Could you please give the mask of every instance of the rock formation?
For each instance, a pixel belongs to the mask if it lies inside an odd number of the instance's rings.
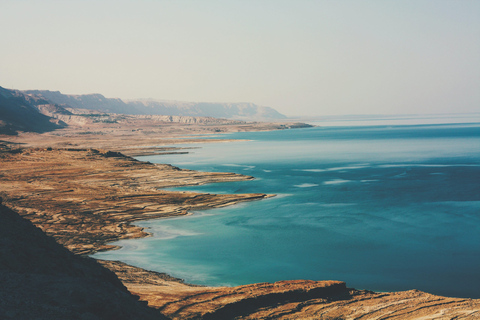
[[[340,319],[389,319],[393,320],[434,319],[480,319],[480,300],[442,297],[415,290],[400,292],[377,293],[371,291],[348,288],[343,281],[311,281],[305,280],[281,281],[274,283],[262,283],[233,287],[202,287],[188,285],[179,280],[160,273],[148,271],[119,262],[99,261],[105,266],[116,273],[130,291],[139,296],[153,307],[157,308],[165,315],[173,319],[281,319],[285,320],[296,319],[323,319],[327,320]]]

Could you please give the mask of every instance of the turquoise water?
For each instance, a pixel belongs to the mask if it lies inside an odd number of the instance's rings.
[[[464,124],[324,127],[267,132],[228,134],[228,138],[253,140],[227,143],[202,144],[200,149],[192,149],[190,154],[142,157],[141,160],[172,164],[180,167],[205,171],[225,171],[253,175],[257,180],[241,182],[214,184],[180,189],[214,193],[242,193],[259,192],[277,194],[274,198],[218,209],[198,212],[188,217],[147,221],[137,224],[149,228],[155,237],[120,242],[121,250],[95,254],[97,258],[121,260],[138,266],[171,274],[197,284],[214,285],[235,285],[293,279],[342,280],[350,287],[380,291],[418,289],[432,293],[451,296],[480,298],[480,123]]]

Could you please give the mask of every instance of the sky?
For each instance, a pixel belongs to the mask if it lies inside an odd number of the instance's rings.
[[[204,102],[249,102],[271,107],[289,116],[311,116],[357,114],[415,114],[480,112],[480,0],[363,0],[146,0],[94,0],[0,0],[0,86],[7,88],[53,90],[68,94],[100,93],[110,98],[134,99],[139,98]]]

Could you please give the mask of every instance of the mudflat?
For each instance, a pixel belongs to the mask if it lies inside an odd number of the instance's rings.
[[[208,173],[185,170],[168,165],[159,165],[138,161],[127,155],[132,155],[183,151],[164,146],[180,142],[202,141],[186,135],[199,135],[219,132],[284,129],[292,126],[281,124],[245,123],[195,124],[149,122],[134,118],[131,123],[120,126],[116,124],[90,124],[79,127],[71,127],[44,134],[21,134],[15,137],[1,136],[0,165],[0,194],[4,205],[13,209],[74,253],[84,255],[103,250],[116,249],[110,243],[117,240],[148,236],[146,232],[133,224],[139,220],[184,215],[191,211],[225,206],[244,201],[260,200],[270,196],[262,193],[226,195],[166,191],[161,188],[250,179],[254,177],[228,173]],[[129,290],[168,317],[176,319],[268,319],[370,319],[374,318],[391,319],[480,319],[480,300],[439,297],[415,290],[403,292],[383,293],[351,289],[343,281],[317,281],[301,280],[254,284],[236,287],[203,287],[190,285],[164,274],[153,272],[118,262],[102,261],[103,266],[113,271]]]

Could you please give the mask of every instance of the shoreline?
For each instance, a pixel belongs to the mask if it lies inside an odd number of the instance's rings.
[[[114,248],[110,243],[117,240],[142,237],[147,234],[143,229],[132,224],[134,221],[185,215],[192,210],[200,210],[222,207],[240,202],[262,199],[271,196],[264,194],[205,194],[192,192],[160,190],[169,187],[191,186],[219,182],[249,180],[253,177],[230,173],[209,173],[182,169],[169,165],[142,162],[115,152],[104,152],[93,149],[88,150],[76,149],[26,149],[22,152],[14,151],[2,153],[5,165],[1,173],[5,176],[12,175],[0,187],[0,191],[5,203],[20,213],[73,252],[83,255]],[[68,181],[70,176],[76,176],[75,181]],[[55,165],[55,169],[48,168]],[[40,172],[42,176],[36,177]]]
[[[27,148],[22,151],[6,146],[0,148],[1,176],[0,195],[6,205],[13,208],[59,242],[77,254],[86,255],[97,251],[115,249],[110,243],[117,240],[148,236],[144,229],[134,225],[135,221],[186,215],[193,210],[202,210],[234,204],[239,202],[263,199],[269,196],[264,194],[230,195],[158,190],[158,188],[244,180],[252,177],[229,173],[210,173],[182,169],[169,165],[143,162],[121,154],[115,148],[111,151],[74,147],[59,148],[63,139],[45,140],[42,145],[54,144],[49,148]],[[312,281],[306,280],[286,281],[270,284],[254,284],[235,287],[206,287],[187,284],[180,279],[117,262],[99,261],[102,265],[115,272],[128,290],[173,319],[205,318],[222,319],[222,315],[233,314],[243,319],[295,317],[316,317],[319,313],[334,317],[349,315],[353,316],[398,313],[398,319],[410,319],[396,309],[399,304],[410,310],[410,315],[424,313],[425,305],[432,309],[430,314],[441,312],[454,315],[464,314],[468,310],[469,314],[480,314],[480,300],[440,297],[414,290],[403,292],[379,293],[348,288],[342,281]],[[365,301],[369,301],[369,310],[364,309]],[[109,142],[118,143],[124,138]]]

